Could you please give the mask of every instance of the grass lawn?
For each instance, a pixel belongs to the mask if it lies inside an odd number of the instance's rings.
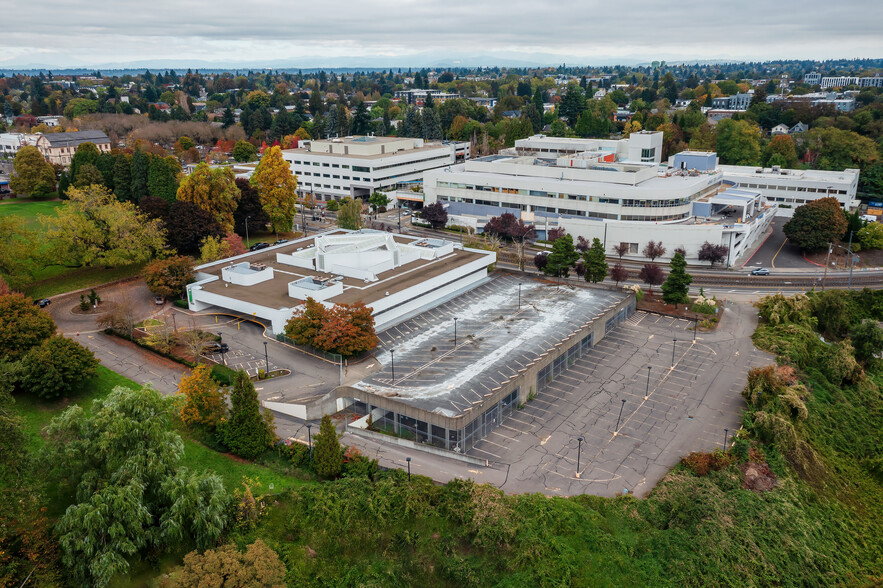
[[[38,214],[49,215],[53,215],[56,208],[62,204],[62,201],[26,201],[11,200],[0,202],[0,216],[7,216],[14,215],[22,217],[26,222],[28,228],[36,230],[40,228],[40,223],[38,219]]]
[[[41,298],[85,288],[95,287],[113,281],[135,276],[141,271],[143,264],[133,264],[135,265],[122,266],[111,268],[98,267],[92,268],[79,268],[73,269],[60,266],[51,266],[38,272],[36,280],[23,288],[25,294],[34,298]]]

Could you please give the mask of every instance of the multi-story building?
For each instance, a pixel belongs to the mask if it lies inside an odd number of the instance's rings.
[[[515,141],[514,153],[520,155],[535,154],[542,158],[547,154],[562,155],[592,152],[604,157],[606,161],[624,161],[636,163],[661,163],[663,133],[656,131],[640,131],[631,134],[627,139],[605,139],[548,137],[544,135],[535,135],[528,138]]]
[[[844,210],[850,210],[858,206],[859,202],[856,198],[859,170],[851,169],[840,171],[808,170],[786,169],[775,166],[771,168],[763,168],[752,166],[740,166],[722,165],[718,167],[723,174],[723,180],[736,183],[742,188],[759,191],[768,202],[777,204],[777,215],[789,217],[793,215],[793,210],[797,207],[821,198],[830,197],[837,198]]]
[[[638,255],[649,240],[664,241],[671,256],[677,247],[686,250],[688,258],[697,259],[700,247],[706,241],[727,246],[730,252],[728,265],[740,257],[771,224],[776,206],[764,203],[760,194],[723,184],[723,174],[716,167],[716,154],[687,152],[676,159],[674,169],[660,169],[654,162],[617,161],[614,150],[569,153],[574,146],[556,138],[546,141],[534,136],[531,143],[535,151],[492,156],[424,174],[425,203],[441,201],[449,207],[449,224],[470,224],[479,231],[490,217],[509,211],[535,227],[542,238],[554,227],[564,227],[571,235],[600,239],[608,251],[612,244],[627,243],[631,254]],[[657,133],[647,133],[642,139],[651,141]]]
[[[95,130],[44,134],[39,136],[36,142],[36,146],[50,164],[69,165],[74,154],[80,144],[88,142],[95,144],[100,153],[109,153],[111,149],[110,139],[104,132]]]
[[[811,72],[804,75],[804,83],[808,85],[816,85],[820,84],[822,77],[820,73],[816,72]]]
[[[461,98],[460,94],[454,93],[448,93],[435,89],[413,89],[409,90],[400,90],[395,92],[395,98],[406,102],[411,105],[422,106],[426,100],[427,96],[431,95],[434,102],[441,103],[449,99]]]
[[[712,107],[715,109],[742,111],[747,110],[754,95],[753,90],[745,93],[738,93],[734,95],[713,98],[712,103]]]
[[[366,198],[375,190],[385,191],[393,189],[400,183],[419,181],[424,171],[453,164],[468,157],[469,144],[462,142],[426,142],[422,139],[366,136],[339,138],[311,142],[304,148],[284,150],[283,157],[290,165],[292,173],[298,177],[298,190],[302,193],[311,193],[316,200],[338,200],[348,196],[354,198]]]
[[[10,133],[0,133],[0,156],[4,156],[8,158],[14,157],[20,148],[27,145],[35,145],[40,135],[38,134]]]

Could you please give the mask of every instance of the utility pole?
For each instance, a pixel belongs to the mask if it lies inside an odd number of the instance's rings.
[[[828,269],[829,262],[830,256],[833,250],[833,243],[829,243],[829,247],[828,252],[826,259],[825,268],[822,280],[822,289],[824,290],[825,286],[825,282]]]
[[[850,230],[849,243],[847,251],[849,256],[849,271],[848,286],[848,290],[851,290],[851,286],[852,274],[854,263],[854,255],[851,249],[851,245],[853,237],[853,231]]]

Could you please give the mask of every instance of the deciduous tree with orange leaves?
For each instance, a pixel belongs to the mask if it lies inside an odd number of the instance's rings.
[[[180,415],[183,422],[188,425],[214,428],[219,424],[225,413],[226,405],[226,396],[219,386],[210,376],[211,372],[207,365],[201,364],[194,368],[190,375],[181,379],[177,392],[185,398],[184,403],[181,407]]]
[[[351,356],[374,348],[379,343],[374,328],[374,321],[371,308],[361,303],[336,305],[328,308],[309,297],[305,305],[295,313],[286,326],[286,335],[298,344],[311,345],[322,350],[347,356]]]

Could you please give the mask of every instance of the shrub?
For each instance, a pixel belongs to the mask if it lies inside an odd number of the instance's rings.
[[[709,453],[692,452],[686,457],[682,458],[681,463],[695,474],[700,477],[709,473],[709,471],[718,471],[727,467],[735,461],[735,456],[729,454],[719,450]]]
[[[228,386],[232,383],[235,371],[221,364],[217,364],[213,366],[212,365],[210,377],[222,386]]]
[[[182,299],[178,299],[174,301],[174,305],[177,307],[186,309],[189,308],[189,304],[188,304],[187,300]]]
[[[339,437],[329,415],[324,415],[321,421],[320,430],[315,439],[314,457],[316,470],[323,478],[332,479],[339,477],[343,469],[344,453],[339,441]]]

